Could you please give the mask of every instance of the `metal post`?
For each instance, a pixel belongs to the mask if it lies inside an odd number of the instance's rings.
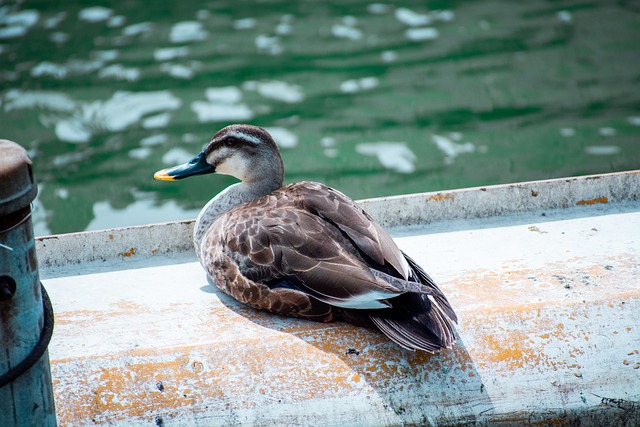
[[[16,143],[0,139],[0,427],[39,426],[57,426],[48,354],[46,348],[52,329],[52,311],[47,297],[41,290],[34,241],[30,204],[37,194],[37,188],[32,169],[32,164],[25,150]]]

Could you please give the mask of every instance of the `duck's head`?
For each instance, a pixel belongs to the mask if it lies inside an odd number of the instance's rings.
[[[158,180],[169,181],[177,180],[191,176],[215,173],[230,175],[235,177],[246,183],[268,180],[273,181],[279,181],[278,187],[282,185],[284,166],[277,145],[269,133],[264,129],[256,126],[241,124],[227,126],[217,132],[201,152],[187,163],[158,171],[154,175],[154,179]]]

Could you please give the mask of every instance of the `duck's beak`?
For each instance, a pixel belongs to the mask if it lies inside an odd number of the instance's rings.
[[[177,180],[191,176],[207,174],[215,172],[215,168],[207,163],[205,154],[202,152],[188,162],[184,164],[161,170],[154,174],[154,179],[164,181],[170,181]]]

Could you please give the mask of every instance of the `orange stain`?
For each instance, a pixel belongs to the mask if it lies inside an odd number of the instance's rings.
[[[432,202],[430,201],[439,202],[445,200],[453,200],[454,196],[450,194],[444,194],[440,193],[426,198],[425,203]]]
[[[597,203],[605,204],[608,203],[608,198],[604,196],[592,199],[581,200],[577,202],[577,205],[593,205]]]

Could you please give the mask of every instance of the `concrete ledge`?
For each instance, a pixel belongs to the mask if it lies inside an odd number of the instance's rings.
[[[424,225],[460,219],[471,219],[537,212],[581,206],[635,202],[640,199],[640,170],[618,173],[463,189],[370,199],[359,201],[362,206],[385,227],[392,228]],[[38,237],[36,243],[41,269],[113,260],[193,252],[192,233],[194,221],[179,221],[166,223],[60,235]]]

